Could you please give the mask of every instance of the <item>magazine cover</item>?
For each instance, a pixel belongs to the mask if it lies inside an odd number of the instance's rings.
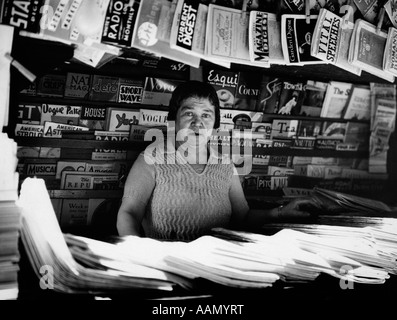
[[[15,1],[11,0],[4,0],[0,5],[0,23],[14,27],[20,30],[25,30],[34,33],[40,32],[40,22],[42,17],[43,9],[42,11],[43,6],[46,2],[46,0]]]
[[[120,1],[110,1],[105,14],[103,27],[101,37],[101,42],[113,45],[124,47],[131,47],[133,31],[140,2],[140,0],[128,1],[130,0],[124,0]]]
[[[148,52],[160,57],[164,57],[171,60],[176,61],[198,68],[200,64],[200,58],[171,48],[169,37],[160,37],[161,33],[168,29],[171,31],[173,19],[175,11],[175,6],[166,6],[164,1],[158,0],[147,0],[140,3],[136,19],[132,40],[132,47]],[[169,10],[168,14],[161,11],[163,10]]]
[[[130,78],[120,78],[119,81],[118,95],[117,102],[121,103],[134,104],[138,104],[142,103],[143,89],[144,83],[144,79],[138,78],[134,79]]]
[[[371,82],[370,84],[371,96],[371,116],[370,120],[371,130],[373,129],[373,126],[375,122],[375,116],[379,102],[379,100],[388,100],[394,102],[396,101],[397,92],[396,86],[395,84],[385,83],[381,83]]]
[[[40,104],[18,104],[18,112],[17,121],[18,123],[31,124],[41,124],[41,112],[42,108]]]
[[[273,13],[251,10],[249,18],[249,48],[250,60],[253,62],[258,62],[262,61],[264,63],[264,67],[267,67],[269,63],[272,64],[284,64],[286,63],[282,49],[281,42],[281,32],[280,23],[277,19],[277,15]]]
[[[356,19],[355,26],[351,40],[349,62],[353,65],[378,77],[394,83],[395,77],[391,74],[383,70],[383,60],[387,38],[387,33],[381,30],[378,31],[375,26],[362,19]]]
[[[389,27],[388,32],[385,49],[383,61],[383,69],[387,72],[391,73],[393,76],[397,76],[397,29],[393,27]]]
[[[204,59],[227,68],[230,68],[230,62],[226,60],[211,58],[205,55],[205,51],[206,33],[208,13],[208,6],[200,1],[192,0],[177,0],[174,16],[172,22],[171,32],[169,36],[171,49],[177,50],[189,54],[196,56],[201,59]],[[175,6],[175,1],[173,2],[164,2],[163,6]]]
[[[190,54],[194,55],[200,58],[204,57],[206,24],[207,19],[208,7],[199,1],[191,0],[179,0],[177,1],[170,34],[170,44],[171,48]],[[169,1],[169,5],[171,5]]]
[[[119,83],[120,79],[117,77],[108,76],[100,75],[93,75],[92,84],[89,94],[89,100],[100,101],[116,102],[119,89]]]
[[[60,188],[63,190],[86,190],[101,189],[106,185],[118,185],[118,173],[102,172],[96,172],[74,171],[63,171],[61,174],[61,183]]]
[[[129,132],[131,124],[138,124],[140,114],[139,110],[135,110],[124,108],[114,107],[110,107],[107,109],[106,130],[109,131],[124,131]]]
[[[48,23],[43,27],[43,19],[41,22],[40,29],[40,33],[49,39],[61,41],[68,43],[80,43],[82,44],[86,41],[100,43],[102,28],[106,11],[110,0],[95,0],[85,3],[82,1],[74,2],[76,1],[51,0],[47,0],[46,3],[48,5],[47,10],[43,9],[43,17]],[[84,34],[80,32],[81,30],[82,17],[81,12],[85,13],[94,12],[100,16],[100,19],[98,19],[99,27],[90,34]]]
[[[203,77],[204,82],[211,84],[215,89],[217,93],[219,100],[220,106],[221,108],[232,109],[235,104],[236,97],[239,80],[239,72],[230,71],[221,69],[207,68],[203,72]]]
[[[82,107],[80,106],[61,105],[55,104],[42,104],[41,108],[41,112],[40,125],[44,125],[46,121],[50,121],[54,122],[77,125],[81,114]]]
[[[65,130],[88,131],[89,129],[86,127],[81,126],[62,123],[60,123],[49,121],[44,122],[43,137],[48,138],[62,138],[62,131]]]
[[[311,55],[311,45],[313,34],[317,20],[318,15],[310,15],[310,23],[306,22],[306,15],[284,14],[281,18],[281,40],[283,52],[288,65],[324,64],[323,61]]]
[[[59,206],[61,207],[59,216],[60,216],[59,222],[61,227],[80,226],[87,226],[88,216],[88,209],[89,199],[79,199],[61,199],[61,203]]]
[[[297,81],[283,81],[278,103],[278,107],[277,114],[288,115],[299,115],[304,97],[306,89],[306,83]]]
[[[167,126],[167,123],[168,111],[159,110],[145,109],[140,109],[139,114],[139,118],[138,122],[140,125],[153,126]]]
[[[305,116],[319,117],[321,113],[322,108],[328,84],[328,82],[315,81],[311,80],[307,80],[306,84],[306,88],[300,111],[300,115]]]
[[[140,102],[144,105],[156,105],[168,107],[169,101],[171,97],[173,92],[177,86],[183,82],[182,80],[169,79],[165,78],[153,77],[146,77],[144,83],[143,87],[142,102]]]
[[[368,0],[364,1],[360,0],[354,0],[354,3],[362,15],[365,20],[371,23],[376,23],[380,9],[380,2],[383,3],[383,1],[375,0]]]
[[[295,137],[297,133],[300,120],[276,119],[274,119],[272,123],[272,128],[271,139],[278,138],[282,138],[291,139]]]
[[[209,6],[207,24],[206,37],[205,54],[212,58],[230,61],[230,62],[261,67],[265,67],[267,65],[262,62],[254,62],[250,61],[249,46],[248,28],[249,24],[249,13],[241,10],[218,5],[210,4]]]
[[[277,77],[273,77],[266,74],[262,74],[262,77],[260,83],[260,91],[257,102],[256,110],[262,112],[266,114],[272,114],[277,113],[278,108],[278,104],[279,98],[283,83],[283,79]]]
[[[41,77],[37,80],[37,86],[36,91],[37,95],[41,96],[58,97],[63,97],[64,95],[66,80],[66,75],[50,74],[48,74]]]
[[[342,118],[343,113],[351,91],[353,84],[351,83],[336,81],[330,81],[328,85],[324,99],[323,105],[320,116],[327,118]]]
[[[74,161],[70,160],[60,160],[57,162],[55,175],[56,175],[55,179],[61,179],[62,172],[65,171],[77,171],[84,172],[86,168],[86,163],[85,161],[81,161],[75,160]]]
[[[15,127],[15,136],[24,137],[42,137],[43,135],[43,131],[44,127],[43,125],[31,124],[25,124],[17,123]]]
[[[90,88],[91,79],[91,75],[87,74],[71,72],[67,72],[64,96],[68,98],[73,98],[84,99],[88,98],[88,96]]]
[[[238,82],[236,90],[233,108],[241,110],[249,110],[256,111],[256,103],[259,95],[260,87],[261,75],[260,73],[256,73],[240,71],[239,73]]]
[[[343,113],[343,118],[345,119],[366,120],[370,120],[371,112],[371,91],[369,85],[361,85],[353,84],[350,93],[345,109]]]
[[[326,9],[321,9],[319,13],[313,35],[311,47],[311,55],[323,61],[334,65],[359,76],[361,75],[361,69],[351,65],[348,61],[349,47],[352,34],[353,33],[354,23],[350,22]]]

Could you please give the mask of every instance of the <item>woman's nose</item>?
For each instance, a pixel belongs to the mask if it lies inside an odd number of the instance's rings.
[[[202,122],[200,117],[196,115],[197,116],[194,116],[192,123],[194,125],[198,127],[202,125]]]

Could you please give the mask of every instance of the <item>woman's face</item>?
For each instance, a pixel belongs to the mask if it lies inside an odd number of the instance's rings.
[[[194,136],[204,138],[206,142],[212,133],[214,127],[215,121],[215,107],[210,103],[208,99],[202,98],[196,98],[192,97],[187,99],[183,101],[181,106],[178,110],[176,116],[175,129],[177,133],[184,128],[184,132],[189,136]]]

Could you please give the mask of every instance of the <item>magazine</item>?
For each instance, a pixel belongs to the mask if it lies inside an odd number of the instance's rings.
[[[306,23],[306,15],[288,14],[284,14],[281,18],[281,42],[284,55],[288,65],[322,64],[325,62],[311,55],[311,45],[313,34],[317,20],[318,15],[310,15],[310,23]]]
[[[357,19],[354,27],[349,53],[349,61],[352,65],[360,68],[363,70],[387,81],[394,82],[395,78],[392,74],[383,71],[383,58],[385,50],[387,38],[387,33],[381,30],[377,30],[375,26],[362,19]]]
[[[346,107],[343,113],[343,118],[345,119],[368,120],[370,120],[371,110],[371,93],[369,85],[361,85],[353,84],[349,96],[348,100],[346,104]]]
[[[394,76],[397,76],[397,29],[393,27],[389,27],[388,32],[384,54],[383,61],[383,69]]]
[[[383,2],[385,1],[373,0],[368,0],[364,1],[360,0],[354,0],[354,3],[357,8],[360,12],[365,20],[371,23],[376,23],[376,19],[378,18],[379,11],[381,7],[379,2]]]
[[[208,57],[204,54],[205,52],[206,31],[208,12],[208,6],[195,0],[177,0],[175,11],[173,18],[169,41],[171,49],[177,50],[197,57],[230,69],[230,61],[218,59]],[[174,5],[172,2],[165,2],[164,5]]]
[[[206,34],[205,54],[211,58],[227,60],[233,63],[262,67],[270,67],[270,64],[259,61],[254,63],[250,60],[249,47],[248,27],[249,25],[249,13],[241,10],[212,4],[209,5]]]
[[[343,82],[335,81],[330,81],[327,87],[324,99],[323,105],[320,116],[330,118],[342,118],[342,114],[343,112],[349,97],[351,89],[353,85],[352,83]]]
[[[306,81],[287,81],[283,81],[283,82],[279,97],[277,114],[288,115],[299,115],[304,97],[306,89]]]
[[[151,53],[157,56],[164,57],[171,60],[176,61],[198,68],[200,64],[200,58],[191,54],[187,54],[183,52],[170,48],[170,39],[160,35],[167,29],[171,30],[172,24],[172,20],[174,16],[174,12],[168,12],[168,14],[161,13],[162,9],[175,10],[174,6],[167,7],[162,5],[166,2],[159,0],[146,0],[145,2],[141,1],[138,11],[132,41],[132,47]]]
[[[371,95],[371,116],[370,120],[371,130],[373,129],[373,126],[375,122],[375,116],[379,102],[379,100],[388,100],[394,102],[396,101],[396,97],[397,95],[396,90],[396,86],[395,84],[383,83],[378,83],[372,82],[370,83]]]
[[[300,115],[307,116],[318,117],[320,116],[326,91],[329,82],[315,81],[311,80],[307,80],[306,84],[306,88],[300,111]]]
[[[384,5],[385,12],[386,12],[389,18],[392,25],[396,28],[397,28],[397,7],[394,0],[387,0],[385,4]]]
[[[249,22],[249,49],[250,59],[252,62],[263,61],[266,67],[268,63],[273,64],[284,64],[286,63],[282,49],[281,42],[281,36],[280,23],[277,19],[277,15],[272,13],[253,10],[254,11],[250,11]]]
[[[361,69],[351,65],[348,61],[349,46],[352,33],[353,33],[354,23],[344,20],[344,18],[337,15],[326,9],[321,9],[319,13],[313,36],[311,47],[311,55],[326,62],[359,76],[361,75]]]

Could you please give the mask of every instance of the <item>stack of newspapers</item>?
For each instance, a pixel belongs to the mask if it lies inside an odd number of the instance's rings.
[[[124,253],[107,243],[103,242],[97,242],[106,254],[102,256],[96,255],[89,245],[85,245],[85,251],[90,253],[85,259],[85,264],[78,261],[83,249],[79,250],[76,246],[71,251],[66,242],[65,237],[61,230],[53,208],[43,179],[33,178],[26,178],[22,184],[18,203],[21,208],[22,216],[22,227],[21,238],[34,271],[40,279],[40,287],[67,293],[103,293],[131,289],[139,289],[171,291],[176,284],[183,286],[189,286],[189,282],[179,276],[150,267],[135,263],[131,260],[123,257]]]
[[[4,133],[0,134],[0,149],[2,150],[0,154],[0,246],[0,300],[16,299],[18,295],[18,279],[17,275],[19,270],[19,261],[20,257],[18,247],[19,233],[21,224],[20,221],[20,212],[16,202],[18,198],[18,174],[16,171],[18,161],[16,156],[17,144]]]
[[[290,284],[314,281],[322,273],[338,279],[366,284],[382,284],[397,272],[397,220],[392,218],[376,218],[378,222],[371,225],[354,227],[325,225],[288,225],[271,235],[231,230],[222,228],[214,229],[212,234],[204,236],[190,242],[162,241],[134,236],[116,237],[111,243],[72,234],[63,234],[60,229],[43,181],[36,178],[27,178],[22,185],[20,199],[23,221],[22,239],[33,267],[40,278],[41,267],[51,271],[52,278],[47,277],[42,285],[52,286],[56,290],[70,293],[83,292],[98,293],[111,292],[129,289],[147,289],[171,291],[175,289],[195,290],[198,279],[204,279],[222,286],[238,288],[265,288],[273,286],[276,282]]]

